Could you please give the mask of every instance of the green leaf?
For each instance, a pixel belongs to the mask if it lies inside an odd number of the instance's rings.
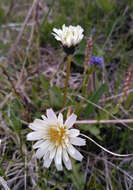
[[[117,106],[114,107],[109,110],[110,113],[114,115],[118,113],[119,109],[119,107]]]
[[[49,84],[48,80],[45,80],[47,79],[43,76],[45,75],[40,74],[40,79],[43,87],[47,90],[48,90],[50,85]]]
[[[132,105],[133,97],[133,92],[131,92],[128,96],[126,101],[125,104],[125,108],[127,109]]]
[[[79,183],[81,179],[80,177],[78,181],[73,174],[72,176],[71,174],[71,179],[74,185],[77,189],[78,190],[83,190],[83,186],[84,185],[80,184]]]
[[[61,89],[55,86],[54,86],[49,89],[49,93],[50,103],[52,107],[61,108],[62,106],[63,98]]]
[[[15,113],[12,108],[11,106],[10,115],[9,122],[10,124],[14,130],[14,131],[18,133],[20,131],[21,125],[19,119],[19,117],[18,119]]]
[[[78,47],[77,52],[76,50],[75,54],[73,58],[74,62],[77,62],[75,63],[82,67],[84,67],[84,54],[86,46],[86,40],[82,40],[82,41]]]
[[[84,55],[80,53],[79,53],[77,54],[73,57],[73,60],[82,67],[84,67],[84,63],[83,65],[84,61]]]
[[[95,92],[97,93],[93,93],[89,98],[89,100],[96,104],[97,104],[99,100],[103,94],[106,88],[106,84],[104,84]],[[86,117],[95,110],[96,107],[90,103],[89,102],[86,108],[85,107],[84,113]]]
[[[79,172],[81,164],[76,164],[73,160],[72,164],[73,162],[72,166],[73,164],[73,171],[70,176],[71,179],[74,185],[77,189],[78,190],[83,190],[84,188],[84,174],[81,172]]]
[[[105,14],[109,12],[114,8],[115,4],[112,0],[105,0],[107,1],[103,0],[97,0],[98,4],[102,9]]]
[[[94,125],[91,125],[87,124],[89,125],[85,124],[83,125],[82,123],[82,125],[78,125],[80,130],[89,131],[92,135],[96,136],[99,140],[102,140],[100,136],[99,137],[100,133],[100,128],[99,128]]]

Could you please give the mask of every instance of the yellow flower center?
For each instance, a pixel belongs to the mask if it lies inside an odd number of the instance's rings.
[[[50,141],[57,146],[61,146],[63,144],[64,140],[64,139],[66,136],[66,127],[64,126],[65,127],[57,126],[52,126],[48,129],[48,133],[49,139]]]

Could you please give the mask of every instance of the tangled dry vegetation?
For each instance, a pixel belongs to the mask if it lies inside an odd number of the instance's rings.
[[[34,150],[32,148],[32,143],[26,140],[26,136],[29,131],[28,124],[45,113],[46,109],[52,107],[57,113],[62,112],[66,114],[68,109],[76,113],[80,121],[87,120],[91,124],[77,124],[75,127],[80,129],[85,134],[91,137],[98,143],[112,151],[121,154],[126,154],[133,153],[133,125],[132,121],[133,109],[133,94],[132,83],[133,67],[132,63],[133,57],[133,4],[132,0],[113,1],[109,0],[98,0],[90,1],[86,0],[77,2],[74,0],[69,1],[61,0],[57,1],[53,0],[36,0],[32,1],[20,0],[4,1],[0,0],[0,103],[0,137],[1,141],[0,148],[0,188],[7,190],[66,190],[133,190],[133,157],[122,158],[111,155],[102,150],[90,141],[87,141],[87,146],[80,150],[84,156],[83,162],[80,163],[73,160],[73,170],[68,172],[65,168],[62,172],[58,172],[53,164],[48,170],[42,167],[43,161],[36,159]],[[79,24],[85,29],[85,36],[71,60],[71,72],[69,80],[69,87],[67,95],[67,105],[62,109],[63,94],[66,72],[67,58],[61,47],[51,34],[53,27],[61,27],[64,23],[67,25],[75,25]],[[87,87],[84,91],[83,81],[87,50],[88,36],[93,40],[93,46],[91,51],[91,55],[104,57],[104,68],[97,67],[93,76],[92,71],[88,64],[87,68],[85,80]],[[103,119],[103,123],[96,122]]]

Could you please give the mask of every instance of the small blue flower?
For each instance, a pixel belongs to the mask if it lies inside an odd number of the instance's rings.
[[[103,67],[104,63],[103,57],[93,56],[92,56],[90,60],[90,65],[94,65],[93,64],[100,67]]]

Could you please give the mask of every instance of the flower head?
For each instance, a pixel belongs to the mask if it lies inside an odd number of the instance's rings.
[[[75,47],[83,38],[83,31],[84,31],[82,27],[78,25],[79,26],[72,26],[70,25],[69,27],[65,26],[65,23],[62,27],[62,31],[61,29],[58,29],[54,28],[53,31],[55,33],[52,33],[54,36],[56,40],[61,41],[61,42],[63,45],[64,46],[68,48],[73,47]]]
[[[103,57],[92,56],[90,61],[90,65],[94,65],[92,64],[97,65],[99,65],[97,66],[102,67],[104,63]]]
[[[39,119],[35,119],[35,121],[28,126],[35,131],[30,133],[27,136],[27,140],[34,141],[39,140],[33,146],[34,149],[38,149],[36,152],[36,157],[38,158],[42,158],[43,156],[44,163],[44,167],[49,168],[53,160],[53,158],[57,169],[57,170],[61,170],[63,169],[62,164],[62,160],[68,170],[72,169],[71,161],[69,157],[70,156],[75,159],[79,161],[81,161],[83,157],[81,154],[73,145],[82,146],[86,145],[85,144],[85,140],[77,136],[81,133],[78,129],[72,129],[72,127],[75,122],[77,117],[75,114],[71,114],[63,124],[63,116],[60,112],[58,116],[59,117],[57,117],[52,109],[47,109],[46,112],[47,118],[46,116],[42,116],[43,120]]]

